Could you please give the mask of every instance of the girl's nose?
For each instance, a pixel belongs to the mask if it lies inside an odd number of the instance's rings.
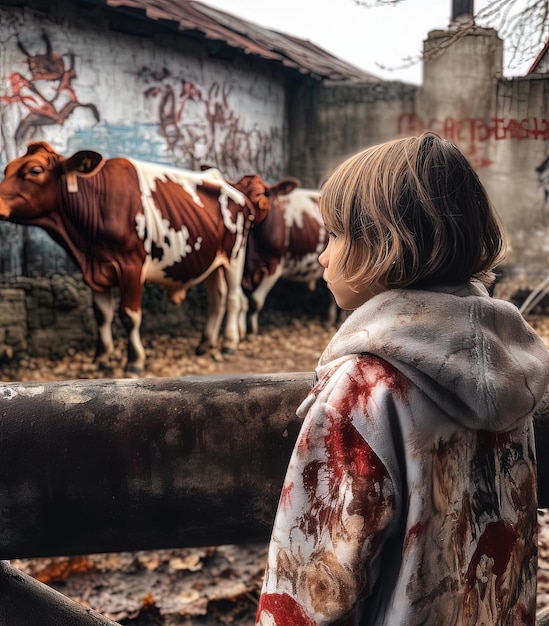
[[[325,268],[326,268],[328,263],[328,258],[327,251],[326,249],[319,255],[318,259],[320,264]]]

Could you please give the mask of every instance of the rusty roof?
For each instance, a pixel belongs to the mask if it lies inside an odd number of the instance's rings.
[[[542,63],[545,63],[546,57],[549,53],[549,38],[544,46],[540,51],[536,58],[528,70],[527,74],[530,74],[538,72]],[[543,71],[546,72],[546,70]]]
[[[105,0],[101,3],[115,9],[128,9],[135,10],[137,16],[141,15],[145,19],[176,23],[178,30],[185,32],[199,31],[205,39],[222,41],[229,46],[240,50],[244,53],[270,61],[278,62],[287,67],[320,79],[339,80],[348,80],[364,82],[383,82],[381,78],[360,69],[338,58],[311,42],[294,36],[266,28],[195,0],[155,0],[151,1],[133,0]]]

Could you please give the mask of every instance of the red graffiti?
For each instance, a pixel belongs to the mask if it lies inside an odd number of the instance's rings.
[[[406,113],[400,115],[398,119],[398,135],[415,135],[427,130],[431,130],[463,147],[464,151],[474,167],[481,168],[489,165],[493,162],[483,155],[484,148],[483,144],[489,141],[498,141],[511,139],[520,140],[549,140],[549,119],[532,117],[520,119],[503,118],[497,117],[487,119],[479,118],[461,118],[447,117],[443,119],[433,118],[426,120],[415,113]]]
[[[273,146],[278,130],[263,131],[255,125],[250,128],[231,104],[230,97],[233,86],[215,81],[207,87],[201,87],[187,80],[173,76],[167,68],[159,70],[143,67],[137,77],[147,85],[144,94],[147,99],[159,98],[159,133],[165,139],[168,150],[176,161],[186,167],[197,168],[206,163],[214,165],[226,173],[253,169],[262,172],[277,171],[279,167]],[[190,112],[185,106],[193,103]]]
[[[94,104],[79,102],[76,94],[71,85],[71,80],[77,76],[74,68],[74,55],[70,54],[70,66],[66,69],[63,57],[53,52],[48,36],[44,33],[43,37],[47,51],[43,54],[31,55],[21,41],[18,41],[18,47],[27,58],[27,63],[30,73],[30,77],[26,77],[17,72],[10,74],[8,80],[12,94],[8,96],[0,96],[0,100],[12,104],[18,104],[29,112],[21,120],[15,134],[15,140],[17,144],[21,144],[28,138],[27,133],[32,137],[38,127],[55,124],[62,125],[71,113],[78,107],[89,108],[97,122],[100,118],[98,111]],[[50,93],[45,96],[44,85]],[[43,86],[39,88],[40,82]]]

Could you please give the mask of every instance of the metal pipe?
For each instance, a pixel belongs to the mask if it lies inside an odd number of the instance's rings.
[[[0,559],[112,552],[268,541],[285,471],[300,425],[294,411],[312,387],[313,373],[203,377],[65,381],[42,383],[2,383],[0,387]],[[549,398],[547,394],[535,417],[540,507],[549,507],[549,459],[543,452],[549,448]]]
[[[254,376],[204,377],[62,381],[43,383],[2,383],[0,392],[0,559],[126,551],[251,542],[268,540],[285,470],[300,425],[294,411],[312,387],[312,373]]]
[[[114,626],[118,623],[105,617],[100,614],[73,601],[62,594],[13,567],[8,562],[2,561],[0,565],[0,624],[7,626],[14,626],[18,624],[26,626],[58,626],[62,625],[79,626]]]

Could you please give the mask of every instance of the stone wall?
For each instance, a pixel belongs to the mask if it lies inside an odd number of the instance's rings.
[[[0,360],[5,359],[10,360],[27,351],[28,346],[27,335],[27,319],[25,301],[25,294],[24,290],[16,287],[6,287],[1,287],[0,308]]]
[[[96,341],[96,325],[93,315],[91,291],[83,282],[81,275],[77,274],[55,274],[45,277],[17,277],[0,282],[0,362],[18,359],[27,355],[55,359],[79,350],[94,352]],[[200,285],[189,290],[187,298],[181,305],[174,305],[169,301],[166,291],[155,285],[148,284],[144,286],[142,333],[184,334],[201,330],[205,322],[207,303],[205,291]],[[126,337],[120,321],[115,319],[113,333],[115,337]]]

